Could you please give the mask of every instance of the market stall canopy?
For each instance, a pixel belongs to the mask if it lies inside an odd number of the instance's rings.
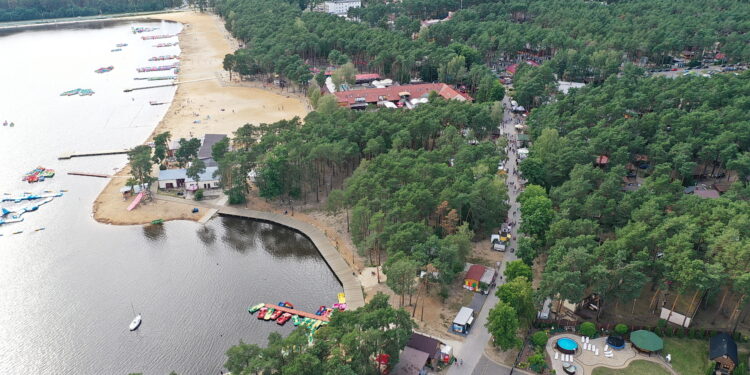
[[[631,333],[630,338],[631,342],[637,347],[645,351],[655,352],[663,349],[663,340],[654,333],[649,331],[643,330],[639,330]]]

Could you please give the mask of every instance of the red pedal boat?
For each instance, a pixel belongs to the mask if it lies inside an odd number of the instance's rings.
[[[291,320],[292,315],[291,313],[284,313],[283,315],[276,320],[277,324],[283,326],[290,318]]]
[[[260,320],[264,319],[264,317],[268,309],[267,307],[263,307],[259,310],[257,318]]]
[[[275,310],[271,316],[270,318],[271,320],[275,320],[284,312],[280,310]]]

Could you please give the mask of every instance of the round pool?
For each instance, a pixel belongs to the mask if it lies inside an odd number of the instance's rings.
[[[562,338],[557,340],[556,345],[556,349],[565,354],[575,354],[576,350],[578,346],[577,342],[569,338]]]

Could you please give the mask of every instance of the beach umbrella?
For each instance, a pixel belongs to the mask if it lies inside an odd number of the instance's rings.
[[[630,340],[633,344],[635,346],[642,350],[646,351],[655,352],[663,349],[663,340],[654,333],[650,331],[644,330],[637,330],[639,331],[632,332],[630,336]]]

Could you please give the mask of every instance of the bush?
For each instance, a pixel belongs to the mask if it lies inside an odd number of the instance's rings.
[[[734,371],[733,374],[736,375],[747,375],[748,371],[746,362],[745,361],[741,361],[737,366]]]
[[[627,325],[623,324],[617,324],[614,329],[615,332],[620,335],[624,335],[628,332],[628,328]]]
[[[443,302],[449,297],[449,288],[445,285],[441,285],[441,287],[439,293],[438,293],[441,298]]]
[[[655,334],[660,337],[664,337],[664,329],[660,327],[657,327],[654,331]]]
[[[658,324],[657,322],[657,327],[660,328],[665,328],[667,323],[666,320],[662,319],[659,319]]]
[[[593,323],[589,322],[586,322],[582,323],[579,329],[580,333],[585,336],[592,337],[596,334],[596,327]]]
[[[528,358],[529,367],[534,371],[538,373],[542,373],[546,367],[546,362],[543,354],[539,353],[536,353]]]
[[[166,170],[167,168],[167,166],[163,164],[162,164],[160,165],[159,166],[159,170]]]
[[[543,348],[546,344],[549,338],[546,332],[544,331],[538,331],[532,335],[531,340],[536,347],[539,348]]]
[[[734,332],[732,336],[735,341],[737,342],[741,342],[741,339],[742,337],[740,332]]]
[[[203,189],[199,189],[195,191],[194,196],[194,200],[198,201],[202,200],[204,196],[204,192]]]
[[[682,328],[679,328],[675,329],[675,336],[679,338],[683,338],[684,336],[684,330]]]

